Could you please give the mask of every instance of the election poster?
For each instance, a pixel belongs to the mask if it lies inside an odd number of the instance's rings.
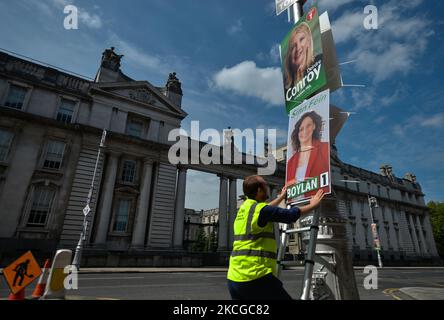
[[[281,57],[285,100],[287,113],[289,113],[306,99],[318,91],[326,87],[327,82],[323,57],[323,53],[318,10],[315,5],[300,19],[285,37],[281,43]]]
[[[286,180],[287,194],[287,203],[290,204],[302,202],[308,199],[316,193],[319,189],[323,189],[325,194],[331,193],[330,149],[330,130],[329,125],[330,119],[329,90],[327,89],[307,100],[297,107],[292,110],[289,115],[289,125],[287,147]]]

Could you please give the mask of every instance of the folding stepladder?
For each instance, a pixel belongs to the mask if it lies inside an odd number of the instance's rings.
[[[292,229],[288,229],[289,225],[285,224],[281,233],[278,253],[277,258],[277,265],[278,278],[284,265],[294,265],[294,261],[284,261],[285,253],[288,242],[289,234],[297,234],[310,231],[310,237],[305,258],[304,278],[303,279],[301,300],[308,300],[313,299],[312,283],[314,270],[315,261],[322,263],[323,265],[320,270],[317,271],[317,277],[325,281],[325,278],[328,272],[321,272],[325,265],[329,265],[328,268],[335,265],[335,257],[334,252],[330,251],[326,252],[316,252],[316,248],[319,225],[319,211],[317,208],[313,213],[311,225],[307,227]],[[316,254],[328,255],[332,257],[332,261],[330,262],[320,258],[316,257]],[[289,209],[292,206],[288,206]]]

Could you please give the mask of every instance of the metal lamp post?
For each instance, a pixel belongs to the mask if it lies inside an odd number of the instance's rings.
[[[86,204],[83,210],[84,218],[83,222],[83,226],[79,241],[76,248],[75,253],[72,264],[79,270],[80,266],[84,242],[86,238],[88,223],[87,219],[89,214],[91,210],[90,205],[94,188],[95,179],[97,171],[98,164],[102,148],[105,146],[105,141],[107,132],[104,128],[102,135],[99,147],[92,179],[90,187],[86,201]]]
[[[380,252],[381,248],[380,246],[380,242],[378,234],[377,227],[376,223],[374,222],[373,209],[378,207],[377,200],[375,197],[370,197],[372,196],[368,195],[368,200],[372,224],[371,224],[374,243],[375,248],[377,252],[378,262],[380,268],[384,267],[383,266],[381,257]]]

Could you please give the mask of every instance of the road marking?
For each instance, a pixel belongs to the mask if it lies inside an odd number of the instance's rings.
[[[117,280],[134,279],[144,279],[144,277],[118,277],[110,278],[112,277],[104,278],[91,278],[79,277],[79,280]]]
[[[79,290],[90,289],[94,289],[115,288],[139,288],[160,287],[198,287],[200,286],[207,287],[211,286],[216,287],[220,287],[219,284],[212,284],[204,283],[200,284],[192,283],[187,283],[177,284],[173,283],[169,284],[170,283],[166,283],[164,284],[154,284],[132,285],[116,285],[110,286],[112,285],[98,286],[85,286],[79,287]]]
[[[403,300],[399,297],[397,296],[392,292],[398,291],[398,288],[390,288],[383,290],[383,293],[390,296],[395,299],[398,300]]]

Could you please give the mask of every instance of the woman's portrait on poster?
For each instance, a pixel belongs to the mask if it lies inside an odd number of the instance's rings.
[[[291,140],[292,154],[288,156],[286,178],[286,185],[302,182],[308,178],[319,177],[321,174],[329,171],[329,142],[322,142],[322,117],[313,110],[302,115],[300,119],[296,123],[290,137]],[[314,195],[317,191],[305,193],[306,197]],[[328,187],[324,187],[324,192],[328,192]]]
[[[285,91],[295,86],[307,73],[307,69],[316,62],[322,59],[322,54],[314,56],[313,40],[312,33],[309,26],[305,21],[296,28],[292,32],[288,41],[288,46],[283,66],[284,66],[284,83]]]

